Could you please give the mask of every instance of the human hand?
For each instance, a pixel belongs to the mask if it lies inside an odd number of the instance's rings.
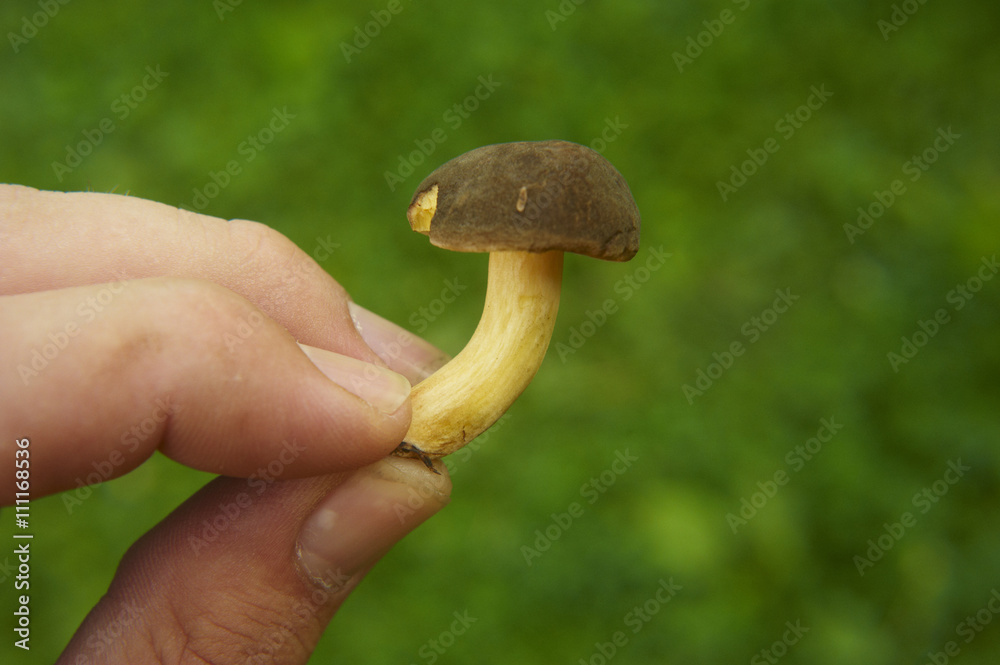
[[[0,467],[0,476],[14,478],[14,440],[30,437],[31,498],[75,488],[78,478],[98,483],[131,471],[157,450],[184,464],[220,475],[139,540],[124,557],[109,590],[72,639],[60,662],[252,662],[305,663],[332,615],[366,572],[393,544],[448,502],[448,476],[431,474],[419,461],[388,457],[410,425],[409,384],[425,377],[447,359],[429,344],[352,303],[344,290],[308,256],[272,229],[247,221],[226,222],[137,198],[95,193],[56,194],[15,186],[0,186]],[[114,623],[128,629],[113,642],[93,638]],[[0,503],[13,504],[13,486],[0,486]]]

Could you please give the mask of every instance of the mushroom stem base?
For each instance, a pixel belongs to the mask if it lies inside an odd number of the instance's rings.
[[[472,337],[464,349],[442,368],[412,388],[412,422],[403,443],[393,454],[409,457],[441,457],[458,450],[495,423],[529,384],[544,358],[552,333],[558,309],[562,277],[563,251],[538,253],[509,251],[490,253],[488,283],[483,315]]]

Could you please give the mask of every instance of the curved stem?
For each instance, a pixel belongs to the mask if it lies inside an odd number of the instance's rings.
[[[558,309],[562,277],[563,251],[539,253],[511,251],[490,253],[488,283],[483,315],[472,337],[464,349],[442,368],[412,388],[412,421],[403,446],[397,455],[439,457],[459,449],[488,428],[501,416],[528,385],[542,362],[551,337]]]

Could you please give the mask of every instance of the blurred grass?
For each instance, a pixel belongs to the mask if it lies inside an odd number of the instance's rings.
[[[454,460],[455,501],[387,556],[333,622],[312,662],[429,662],[418,650],[464,609],[478,619],[439,662],[578,662],[621,629],[629,635],[616,663],[746,662],[780,638],[787,620],[810,628],[784,659],[791,663],[916,663],[957,639],[963,664],[995,662],[1000,629],[989,625],[967,645],[955,634],[959,622],[981,610],[1000,581],[997,426],[1000,282],[990,281],[958,312],[946,296],[1000,249],[997,4],[926,3],[885,40],[877,25],[894,11],[892,3],[585,2],[552,28],[546,15],[561,5],[513,0],[502,5],[402,0],[403,11],[347,63],[342,48],[384,3],[241,4],[219,18],[210,2],[67,4],[15,52],[8,36],[0,61],[0,180],[49,189],[118,191],[184,207],[232,159],[243,169],[204,209],[210,215],[266,221],[311,253],[323,237],[340,245],[322,265],[363,305],[403,324],[453,277],[470,287],[423,335],[452,353],[460,349],[479,316],[486,258],[441,252],[407,230],[402,214],[415,185],[436,165],[479,144],[557,137],[589,144],[612,122],[623,126],[603,152],[626,175],[643,214],[643,250],[631,265],[568,258],[562,309],[553,344],[563,342],[608,298],[619,310],[564,362],[554,351],[505,422],[472,457]],[[36,648],[26,660],[3,640],[1,660],[52,662],[105,587],[126,547],[205,482],[208,477],[158,457],[127,477],[105,484],[69,515],[58,495],[34,503],[39,531],[32,575]],[[922,152],[949,126],[961,137],[852,245],[843,229]],[[893,373],[886,357],[942,306],[952,318],[916,357]],[[918,523],[862,577],[852,560],[908,509]],[[782,468],[790,481],[735,535],[725,517]],[[924,516],[910,500],[958,458],[973,469]],[[716,185],[771,136],[781,147],[724,203]],[[51,165],[108,116],[116,125],[79,167],[59,180]],[[575,501],[585,513],[529,567],[520,551]],[[791,472],[784,457],[832,416],[844,427],[800,472]],[[736,340],[747,350],[691,405],[681,390]],[[438,127],[448,138],[392,192],[384,176]],[[670,578],[683,589],[636,634],[625,625],[625,617]],[[800,299],[751,345],[740,329],[787,288]],[[580,489],[627,449],[640,460],[590,505]],[[806,101],[814,84],[834,93],[790,138],[781,138],[774,124]],[[680,73],[673,57],[725,8],[735,17]],[[142,81],[147,64],[169,73],[126,118],[112,112],[113,101]],[[239,145],[285,107],[295,118],[249,163]],[[455,128],[443,115],[475,90],[482,75],[501,85]],[[38,4],[11,0],[0,7],[3,34],[19,32]],[[672,254],[638,289],[615,286],[636,278],[652,246]]]

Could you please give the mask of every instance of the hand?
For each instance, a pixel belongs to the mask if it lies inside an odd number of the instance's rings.
[[[131,197],[96,193],[57,193],[0,185],[0,476],[14,478],[14,440],[30,438],[31,498],[75,488],[77,477],[96,484],[135,469],[156,450],[188,466],[220,475],[131,547],[109,588],[68,645],[60,662],[256,662],[305,663],[335,610],[370,568],[396,542],[447,502],[451,486],[442,464],[433,475],[418,461],[386,456],[401,442],[410,422],[409,388],[447,360],[431,345],[350,302],[345,290],[284,236],[263,225],[237,220],[228,222]],[[13,486],[0,485],[0,502],[13,504]]]

